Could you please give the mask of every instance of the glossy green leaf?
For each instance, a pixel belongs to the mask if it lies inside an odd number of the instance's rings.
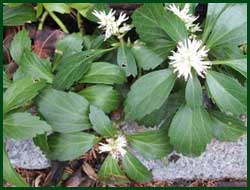
[[[240,73],[246,78],[247,78],[247,59],[246,57],[244,58],[238,59],[224,60],[220,60],[212,61],[212,64],[219,65],[217,64],[222,65],[226,65],[234,69]]]
[[[6,89],[11,85],[11,82],[7,75],[5,71],[3,71],[3,88]]]
[[[99,140],[98,138],[97,138],[93,135],[87,133],[81,132],[77,132],[79,133],[59,134],[53,134],[48,137],[48,142],[50,149],[49,158],[53,160],[57,160],[62,161],[77,159],[93,147]]]
[[[216,47],[215,49],[211,49],[209,52],[209,55],[215,59],[220,60],[226,60],[237,59],[241,59],[245,57],[245,56],[242,51],[238,46],[232,44],[231,45],[229,41],[228,43],[223,45],[224,46]]]
[[[174,50],[176,46],[176,43],[170,40],[164,39],[155,39],[153,42],[147,43],[147,47],[158,55],[164,60],[168,57],[172,50]]]
[[[144,165],[134,156],[129,152],[127,150],[127,152],[123,158],[122,161],[123,166],[126,173],[131,179],[137,182],[144,183],[149,181],[152,179],[152,175]]]
[[[51,12],[55,12],[63,14],[69,14],[70,12],[70,8],[67,3],[43,3],[43,5],[47,11]]]
[[[160,65],[164,60],[162,57],[150,49],[142,43],[135,43],[132,49],[134,56],[138,65],[145,70],[148,70],[153,69]]]
[[[88,12],[94,5],[95,4],[89,3],[69,3],[68,5],[72,8],[76,9],[83,17],[86,17]]]
[[[159,22],[161,27],[168,35],[171,39],[177,43],[180,41],[184,41],[183,40],[188,38],[188,33],[184,22],[177,16],[173,13],[168,11],[166,11],[163,17],[159,18]]]
[[[102,85],[93,85],[95,86],[91,86],[79,92],[79,94],[86,98],[90,103],[91,104],[96,106],[100,108],[106,113],[108,113],[118,108],[121,101],[121,97],[119,93],[115,90],[114,90],[112,86]]]
[[[60,60],[60,61],[57,68],[58,71],[55,76],[53,84],[53,87],[60,90],[69,89],[73,83],[81,79],[84,74],[89,70],[91,64],[90,64],[98,55],[102,54],[103,51],[99,50],[87,50],[87,51],[71,54],[67,56]]]
[[[39,91],[41,91],[46,85],[45,81],[44,80],[36,81],[34,80],[30,77],[25,77],[25,78],[18,80],[11,84],[10,86],[5,92],[3,96],[3,112],[6,113],[9,111],[19,107],[26,103],[36,96],[38,95]]]
[[[8,182],[18,187],[27,187],[29,186],[21,177],[15,170],[12,166],[9,160],[6,152],[4,148],[3,151],[3,171],[2,169],[3,175],[3,179]]]
[[[48,83],[52,83],[53,77],[53,75],[51,69],[51,64],[49,60],[39,58],[35,53],[28,51],[24,51],[24,52],[20,61],[20,66],[18,69],[18,75],[15,75],[15,80],[18,79],[28,76],[32,76],[35,79],[45,79]]]
[[[95,22],[99,21],[99,19],[93,15],[93,11],[95,10],[100,11],[105,11],[106,14],[109,14],[107,13],[111,10],[110,9],[107,3],[97,3],[93,4],[93,6],[91,6],[86,14],[87,15],[82,15],[85,17],[89,20],[93,22]]]
[[[53,130],[62,133],[68,133],[81,131],[90,128],[90,122],[89,124],[88,114],[89,104],[87,100],[83,97],[75,93],[71,92],[65,92],[52,89],[47,89],[44,93],[40,95],[38,103],[38,109],[39,111],[50,125],[52,126]]]
[[[162,158],[171,152],[172,152],[172,147],[169,142],[168,134],[168,130],[153,130],[155,131],[149,130],[151,131],[147,131],[133,134],[128,134],[127,137],[128,141],[134,149],[138,151],[140,153],[146,158],[153,159],[160,159]]]
[[[123,84],[125,81],[126,80],[125,73],[119,66],[105,62],[93,62],[89,70],[83,77],[83,78],[79,81],[84,83],[101,84]]]
[[[79,52],[81,52],[82,48],[83,38],[80,33],[74,33],[67,35],[58,41],[56,42],[56,46],[54,58],[54,64],[57,64],[62,57]]]
[[[24,50],[31,50],[31,40],[29,36],[28,31],[24,29],[24,30],[19,31],[14,37],[10,45],[10,52],[11,56],[18,65],[22,64],[21,63],[21,59],[24,52]]]
[[[206,43],[207,47],[211,49],[215,49],[217,47],[222,46],[225,44],[229,43],[233,45],[237,46],[243,43],[246,43],[247,31],[247,4],[243,3],[237,3],[230,6],[227,6],[225,10],[219,15],[216,21],[209,37]]]
[[[125,109],[126,119],[133,120],[139,120],[146,115],[151,113],[155,110],[159,109],[167,99],[173,87],[176,77],[173,73],[173,71],[169,69],[165,69],[163,70],[155,71],[145,75],[138,79],[131,87],[131,89],[127,96],[125,104]]]
[[[97,49],[101,47],[103,45],[104,41],[104,36],[102,35],[84,35],[83,38],[83,45],[84,49],[88,50],[93,49]]]
[[[23,113],[19,112],[21,113],[13,113],[6,116],[3,121],[3,131],[7,137],[15,139],[26,139],[35,137],[36,135],[51,131],[51,127],[44,121],[40,120],[40,118],[36,116],[33,116],[29,113]]]
[[[178,152],[188,156],[199,156],[205,149],[207,144],[211,141],[212,137],[212,133],[211,120],[208,114],[205,109],[201,107],[191,108],[188,106],[182,106],[178,111],[172,120],[171,125],[169,131],[170,142],[174,147],[174,149]]]
[[[33,7],[23,6],[13,7],[3,6],[3,25],[6,26],[15,26],[22,25],[29,21],[33,21],[37,20],[36,15],[36,13]]]
[[[153,42],[158,39],[170,39],[165,31],[161,28],[160,21],[164,16],[167,13],[162,4],[158,3],[150,4],[152,3],[145,3],[142,7],[138,8],[133,14],[132,17],[133,23],[136,29],[136,31],[139,35],[141,40],[145,42]]]
[[[120,168],[116,159],[113,159],[111,155],[108,155],[104,161],[98,173],[98,176],[100,180],[105,182],[108,183],[117,183],[115,184],[124,183],[128,183],[129,181],[122,170]]]
[[[43,11],[43,4],[41,3],[37,3],[36,10],[36,17],[38,18],[42,15]]]
[[[141,125],[150,126],[156,126],[165,124],[165,122],[169,122],[178,109],[184,102],[185,100],[183,96],[179,93],[172,93],[174,94],[170,94],[168,98],[160,108],[145,116],[137,122]]]
[[[202,88],[198,78],[196,74],[192,76],[192,77],[193,78],[189,77],[186,87],[185,92],[185,97],[187,105],[193,108],[197,107],[202,106],[203,100],[202,92]]]
[[[49,155],[50,149],[48,143],[48,138],[47,134],[40,134],[42,135],[38,135],[35,137],[33,139],[34,144],[39,147],[41,151],[47,155],[48,153]]]
[[[247,107],[247,93],[245,88],[241,86],[241,84],[235,79],[228,76],[224,74],[213,71],[208,71],[206,77],[206,83],[213,100],[214,100],[217,105],[221,110],[222,111],[226,113],[231,113],[235,115],[240,115],[246,113]]]
[[[204,30],[202,36],[202,41],[207,41],[207,39],[209,36],[215,25],[217,20],[224,10],[229,6],[231,6],[231,4],[227,3],[209,3],[208,5],[206,18],[205,21]]]
[[[5,5],[9,7],[18,7],[22,5],[24,3],[3,3],[3,5]]]
[[[135,58],[130,48],[123,42],[122,42],[120,47],[118,48],[117,57],[117,62],[120,67],[125,70],[126,76],[130,76],[131,75],[135,77],[137,74],[137,68]]]
[[[115,127],[113,125],[108,116],[106,116],[104,112],[100,109],[94,106],[90,106],[90,112],[89,117],[95,131],[104,137],[113,137],[118,133],[118,129]]]
[[[244,122],[238,119],[228,115],[224,114],[221,112],[215,111],[217,112],[212,112],[212,121],[213,133],[216,138],[222,141],[237,141],[242,135],[246,133],[246,129],[248,129],[244,126]]]

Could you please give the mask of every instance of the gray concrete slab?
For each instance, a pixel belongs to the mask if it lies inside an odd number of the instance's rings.
[[[186,157],[179,154],[179,159],[176,161],[169,161],[169,157],[174,154],[176,154],[175,152],[161,160],[148,160],[137,154],[136,155],[153,174],[154,180],[170,180],[182,178],[188,179],[201,178],[205,179],[210,178],[210,179],[227,177],[234,178],[246,178],[247,162],[247,137],[245,135],[236,142],[220,142],[214,139],[207,147],[206,151],[201,156],[194,158]],[[38,148],[34,144],[31,140],[18,141],[8,140],[7,147],[8,153],[12,164],[23,168],[32,169],[36,169],[47,168],[50,164],[50,163]],[[133,124],[122,126],[122,130],[129,132],[141,131],[145,129]]]

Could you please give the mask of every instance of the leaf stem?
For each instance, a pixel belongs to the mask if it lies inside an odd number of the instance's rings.
[[[58,25],[62,30],[63,32],[68,33],[69,33],[66,27],[63,23],[57,16],[55,16],[57,15],[52,12],[47,10],[48,12],[48,13]]]
[[[44,25],[44,23],[48,15],[48,13],[49,12],[45,11],[42,16],[40,20],[39,27],[38,25],[38,30],[42,30]]]
[[[77,24],[80,32],[83,36],[85,33],[85,31],[83,25],[83,21],[79,12],[77,12]]]

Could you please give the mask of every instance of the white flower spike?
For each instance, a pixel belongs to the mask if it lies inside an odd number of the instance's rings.
[[[169,55],[170,62],[169,64],[174,68],[174,72],[178,72],[178,77],[179,77],[183,76],[186,81],[187,81],[188,77],[192,77],[192,68],[196,71],[198,75],[204,78],[206,73],[206,70],[211,67],[211,62],[207,61],[206,60],[208,53],[209,49],[208,48],[207,50],[205,46],[202,46],[202,41],[200,40],[192,39],[188,39],[183,42],[179,42],[177,46],[177,52],[172,51],[174,55],[170,56]]]
[[[99,23],[99,28],[103,29],[105,32],[105,39],[103,40],[106,40],[112,36],[113,35],[118,36],[116,37],[121,38],[125,32],[129,31],[131,28],[131,26],[129,25],[123,24],[123,25],[121,28],[120,26],[122,23],[128,20],[128,18],[125,13],[121,12],[118,19],[116,20],[115,16],[114,16],[116,12],[111,9],[107,15],[105,12],[106,11],[100,11],[94,10],[93,13],[99,20],[98,25]]]
[[[201,29],[199,25],[193,23],[199,18],[194,16],[193,15],[188,13],[190,9],[190,4],[188,3],[187,2],[184,6],[184,8],[182,10],[177,6],[175,4],[171,4],[166,8],[171,11],[176,15],[184,22],[187,29],[189,31],[192,33],[199,31],[201,31]]]
[[[126,138],[123,136],[121,135],[116,138],[118,139],[114,139],[112,138],[106,139],[107,143],[107,144],[102,143],[98,143],[102,146],[99,147],[99,152],[101,153],[106,152],[110,152],[112,158],[117,159],[120,157],[123,157],[126,153],[127,152],[125,148],[126,148],[127,144]]]

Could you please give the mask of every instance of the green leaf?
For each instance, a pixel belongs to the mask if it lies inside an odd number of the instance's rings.
[[[51,127],[44,121],[40,120],[40,118],[36,116],[33,116],[29,113],[13,113],[6,116],[3,121],[3,130],[6,136],[10,138],[17,139],[26,139],[35,137],[36,135],[51,131]]]
[[[93,22],[98,22],[99,20],[98,18],[93,15],[93,11],[95,10],[100,11],[105,11],[106,14],[109,14],[107,13],[111,10],[110,9],[107,3],[97,3],[93,4],[93,6],[91,6],[86,14],[87,15],[82,15],[85,17],[89,20]]]
[[[70,7],[66,4],[68,3],[43,3],[43,5],[47,11],[51,12],[55,12],[63,14],[69,14],[71,10],[70,11]]]
[[[203,103],[202,88],[198,78],[196,74],[195,73],[192,77],[192,79],[190,76],[186,86],[185,95],[187,105],[193,108],[197,107],[202,106]]]
[[[68,133],[81,131],[90,128],[90,124],[88,118],[88,114],[89,104],[87,100],[83,97],[75,93],[69,92],[68,93],[52,89],[49,89],[39,96],[38,106],[39,111],[50,125],[52,126],[53,130],[62,133]]]
[[[244,58],[238,59],[224,60],[220,60],[212,61],[212,64],[219,65],[217,64],[226,65],[234,69],[240,73],[246,78],[247,78],[247,59],[246,57]]]
[[[208,48],[213,49],[217,47],[223,47],[225,43],[226,44],[229,43],[232,45],[238,46],[239,45],[246,42],[247,36],[247,4],[243,3],[238,3],[230,6],[227,6],[225,10],[219,15],[216,21],[209,37],[206,44]]]
[[[117,160],[112,158],[111,155],[108,155],[103,164],[102,165],[102,166],[98,173],[98,176],[100,180],[105,182],[108,183],[128,183],[129,181],[125,175],[123,171],[122,172],[119,166]]]
[[[24,3],[3,3],[3,5],[5,5],[9,7],[17,7],[22,5]]]
[[[184,102],[184,97],[179,93],[172,93],[174,94],[170,94],[168,98],[160,108],[145,116],[141,119],[142,120],[137,121],[140,125],[151,126],[156,126],[161,125],[167,123],[165,122],[169,122],[178,109]],[[164,120],[164,123],[163,122]]]
[[[38,135],[35,137],[33,139],[34,144],[40,148],[40,150],[43,150],[41,151],[47,154],[45,155],[49,154],[50,150],[48,143],[48,138],[47,134],[40,134],[42,135]]]
[[[247,93],[245,88],[241,86],[239,82],[233,78],[230,77],[224,74],[213,71],[208,71],[206,77],[206,83],[211,94],[212,98],[220,109],[222,111],[226,113],[231,113],[237,116],[241,114],[242,114],[246,113],[247,109]]]
[[[162,158],[171,152],[172,152],[172,147],[169,142],[168,134],[168,130],[153,130],[155,131],[149,130],[151,131],[147,131],[134,134],[128,134],[127,137],[128,141],[131,145],[131,146],[145,157],[151,159],[160,159]]]
[[[221,141],[235,141],[239,139],[242,135],[246,133],[246,127],[244,126],[244,122],[238,119],[228,115],[224,114],[220,112],[216,111],[217,112],[212,112],[212,121],[213,133],[215,137]]]
[[[223,60],[240,59],[245,57],[242,50],[239,47],[232,44],[231,45],[229,41],[228,43],[223,45],[224,46],[216,47],[215,49],[211,49],[209,52],[209,55],[215,59],[222,60]]]
[[[54,59],[54,63],[57,64],[62,57],[79,52],[81,52],[83,47],[82,48],[83,38],[80,33],[73,33],[68,35],[67,35],[58,41],[56,42],[56,46]]]
[[[49,136],[48,138],[48,142],[50,149],[49,158],[53,160],[57,160],[62,161],[77,159],[93,147],[99,140],[93,135],[87,133],[81,132],[77,132],[79,133],[61,134],[54,134]]]
[[[36,15],[36,13],[33,7],[24,6],[12,7],[11,8],[7,6],[3,6],[3,25],[6,26],[15,26],[22,25],[27,22],[29,21],[33,21],[37,20]]]
[[[100,50],[87,50],[87,51],[71,54],[65,57],[59,61],[57,69],[58,71],[56,74],[55,79],[54,77],[53,87],[60,90],[69,89],[73,83],[81,79],[84,74],[89,70],[91,61],[92,61],[98,56],[104,52]]]
[[[18,75],[15,75],[15,80],[18,79],[28,76],[32,76],[35,79],[45,79],[48,83],[52,83],[53,79],[53,75],[51,71],[51,65],[50,61],[43,59],[39,58],[35,53],[25,50],[20,61],[20,66],[18,69],[19,72]]]
[[[126,173],[131,179],[137,182],[144,183],[149,181],[152,179],[152,175],[142,163],[134,156],[129,152],[127,150],[127,152],[123,158],[122,161],[123,166]]]
[[[130,76],[131,75],[135,77],[137,74],[137,68],[135,58],[130,48],[123,42],[122,42],[120,47],[118,48],[117,57],[117,62],[120,67],[125,70],[126,76]]]
[[[156,53],[142,43],[135,43],[132,49],[131,49],[133,53],[135,58],[138,65],[145,70],[148,70],[153,69],[160,65],[164,60],[161,56]]]
[[[168,57],[172,49],[173,51],[176,46],[176,43],[172,41],[165,39],[155,39],[153,42],[149,43],[147,43],[147,47],[151,50],[157,54],[164,60]]]
[[[141,40],[145,42],[153,42],[158,39],[170,39],[165,31],[161,28],[160,21],[164,16],[166,13],[162,4],[158,3],[150,4],[152,3],[146,3],[141,7],[139,8],[133,13],[132,18],[134,27],[135,25],[136,31],[139,35]]]
[[[108,113],[118,108],[121,101],[121,97],[118,91],[114,90],[112,86],[100,85],[93,85],[95,86],[91,86],[79,92],[79,94],[86,98],[91,104],[96,106],[100,108],[106,113]]]
[[[83,17],[86,17],[88,12],[91,8],[92,7],[95,5],[91,3],[69,3],[68,5],[73,8],[77,10]]]
[[[93,62],[88,72],[84,75],[80,81],[81,82],[85,83],[100,84],[123,84],[125,81],[126,80],[125,73],[121,68],[116,65],[105,62]]]
[[[9,88],[9,87],[11,84],[11,82],[7,75],[5,71],[3,69],[3,89],[5,89]]]
[[[24,50],[31,50],[31,41],[27,30],[23,29],[24,30],[19,31],[14,37],[10,45],[10,52],[11,56],[18,65],[22,64],[21,63],[21,59],[24,52]]]
[[[83,45],[84,49],[88,50],[93,49],[97,49],[101,47],[103,45],[104,41],[104,36],[102,35],[84,35],[83,38]]]
[[[231,6],[231,4],[227,3],[209,3],[208,5],[206,18],[205,23],[204,29],[202,37],[202,41],[206,42],[209,36],[215,25],[217,20],[224,10],[229,6]]]
[[[10,86],[5,92],[3,96],[3,112],[6,113],[21,106],[29,101],[38,95],[39,91],[43,89],[46,85],[45,80],[35,81],[30,77],[25,77],[25,78],[18,80],[11,84]]]
[[[171,125],[169,131],[170,142],[174,147],[176,151],[188,156],[198,156],[205,150],[206,146],[211,140],[212,136],[212,132],[211,121],[209,115],[203,107],[190,108],[189,106],[182,106],[178,111],[172,120]]]
[[[159,22],[161,27],[168,35],[174,42],[178,43],[178,42],[188,38],[188,33],[185,25],[183,21],[177,16],[173,13],[168,11],[167,10],[163,16],[164,17],[159,18]]]
[[[42,15],[43,11],[43,4],[41,3],[37,3],[36,10],[36,17],[38,18]]]
[[[127,96],[125,104],[125,108],[124,110],[126,114],[126,118],[131,120],[135,119],[139,120],[146,115],[151,113],[155,110],[159,109],[167,99],[173,87],[176,77],[173,73],[173,71],[168,69],[156,71],[150,73],[143,76],[134,83],[131,87],[131,89]]]
[[[118,129],[115,127],[113,125],[108,116],[106,116],[104,112],[100,109],[94,106],[90,106],[90,112],[89,117],[95,131],[104,137],[113,137],[118,133]]]
[[[27,187],[29,186],[15,170],[12,166],[9,160],[6,152],[4,148],[3,151],[3,179],[8,182],[18,187]]]

